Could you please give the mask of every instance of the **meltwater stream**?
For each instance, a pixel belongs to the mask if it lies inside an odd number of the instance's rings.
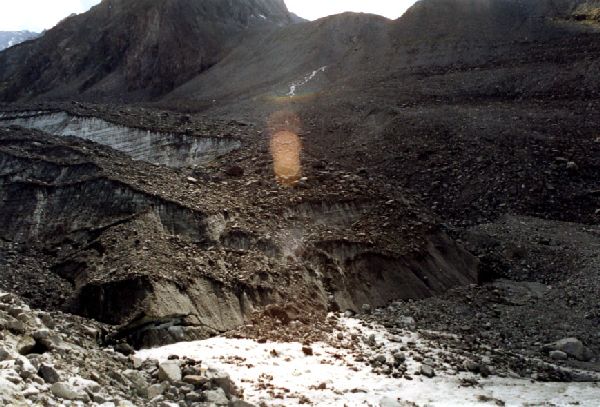
[[[49,113],[22,112],[15,114],[6,114],[0,113],[0,127],[15,125],[40,130],[58,136],[74,136],[108,146],[124,153],[135,159],[175,168],[190,167],[204,164],[239,148],[241,144],[239,140],[213,137],[198,137],[172,133],[161,133],[122,126],[94,117],[81,117],[72,115],[65,112]]]

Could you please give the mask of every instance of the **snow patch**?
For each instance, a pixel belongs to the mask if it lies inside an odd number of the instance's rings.
[[[291,97],[296,96],[296,93],[297,89],[305,85],[311,81],[316,77],[318,73],[322,72],[326,72],[327,66],[323,66],[315,70],[311,73],[305,76],[302,80],[295,82],[290,85],[290,90],[288,94],[286,95]]]
[[[375,374],[367,364],[357,360],[354,354],[347,349],[323,343],[312,344],[313,355],[304,355],[301,343],[258,343],[252,340],[240,339],[229,339],[218,337],[209,340],[175,344],[159,348],[139,351],[137,356],[143,359],[150,358],[165,360],[172,354],[189,357],[199,360],[211,367],[228,372],[235,383],[243,389],[245,401],[258,404],[263,401],[269,405],[301,406],[302,397],[307,397],[314,406],[379,406],[383,399],[402,400],[433,406],[495,406],[497,400],[502,400],[508,406],[518,406],[530,403],[537,405],[596,405],[600,389],[597,383],[533,383],[529,380],[493,378],[479,380],[479,385],[475,387],[460,387],[460,379],[471,374],[465,373],[453,375],[441,373],[431,379],[414,375],[412,380],[392,378]],[[383,355],[398,347],[399,340],[405,343],[411,341],[422,347],[426,343],[415,333],[407,333],[400,337],[390,334],[382,327],[368,328],[356,319],[341,319],[343,340],[362,344],[361,338],[374,334]],[[412,374],[419,369],[420,364],[411,360],[407,360],[408,372]],[[431,349],[432,356],[443,351],[436,349]]]

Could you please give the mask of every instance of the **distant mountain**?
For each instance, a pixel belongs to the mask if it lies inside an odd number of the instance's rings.
[[[56,99],[85,95],[94,99],[107,96],[116,99],[145,99],[157,97],[190,79],[214,65],[250,31],[273,28],[292,24],[292,19],[283,0],[104,0],[86,13],[67,18],[37,40],[0,54],[0,98],[6,100],[26,99],[38,95]]]
[[[0,31],[0,51],[18,44],[28,40],[33,39],[39,36],[40,34],[28,31]]]

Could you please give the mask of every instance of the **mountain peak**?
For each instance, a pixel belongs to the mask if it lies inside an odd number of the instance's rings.
[[[2,87],[0,97],[6,101],[45,95],[57,99],[78,95],[93,98],[109,95],[124,99],[148,98],[163,94],[217,63],[245,32],[292,24],[292,19],[283,0],[104,0],[87,12],[64,20],[38,40],[0,55],[0,83],[10,81],[10,85]],[[22,63],[26,58],[28,62],[25,68]]]

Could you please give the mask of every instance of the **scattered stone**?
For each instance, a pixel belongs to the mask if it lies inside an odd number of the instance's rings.
[[[31,386],[26,389],[22,391],[21,395],[26,398],[29,398],[33,396],[37,396],[40,392],[39,390],[34,387],[31,387]]]
[[[24,323],[20,321],[16,320],[11,320],[6,323],[6,328],[13,333],[20,335],[24,334],[26,331],[26,327]]]
[[[568,359],[568,357],[567,353],[564,352],[559,350],[554,350],[556,351],[550,351],[549,354],[550,358],[554,359],[555,360],[564,360]]]
[[[430,378],[434,377],[435,375],[434,369],[430,366],[425,364],[422,364],[420,368],[420,374],[424,376]]]
[[[188,402],[198,402],[202,401],[202,397],[201,394],[193,391],[188,393],[185,396],[185,400]]]
[[[148,384],[142,372],[136,370],[128,369],[123,372],[123,374],[133,385],[138,395],[145,397],[147,393]]]
[[[406,357],[404,353],[400,352],[394,352],[393,355],[392,355],[396,363],[403,363],[406,359]]]
[[[371,305],[369,304],[364,304],[361,306],[361,310],[363,314],[370,314],[372,311]]]
[[[147,392],[147,398],[151,400],[158,396],[161,396],[168,388],[168,383],[164,382],[159,384],[154,384],[148,387]]]
[[[416,322],[414,318],[413,317],[405,316],[400,316],[397,321],[399,325],[410,328],[412,328],[416,327]]]
[[[77,389],[73,386],[65,382],[56,382],[51,387],[51,391],[54,396],[67,400],[72,400],[89,401],[89,397],[85,391]]]
[[[234,397],[230,402],[229,405],[231,407],[255,407],[254,405],[244,401],[245,400],[241,400]]]
[[[578,170],[578,166],[575,162],[571,161],[568,161],[566,165],[567,170],[572,171],[576,171]]]
[[[315,353],[313,353],[313,349],[309,346],[306,346],[306,345],[302,347],[302,352],[307,356],[311,356]]]
[[[183,382],[191,384],[197,387],[199,387],[203,385],[208,382],[208,379],[205,377],[197,375],[187,375],[183,378]]]
[[[479,366],[479,372],[481,376],[485,378],[489,377],[492,373],[492,371],[489,366],[485,365],[486,364],[482,364],[480,365]]]
[[[226,406],[230,403],[223,389],[219,388],[217,389],[204,392],[204,398],[206,402],[215,404],[218,406]]]
[[[225,174],[231,177],[242,177],[244,174],[244,169],[238,165],[232,165],[225,170]]]
[[[215,386],[222,389],[228,396],[232,395],[236,395],[236,389],[234,384],[231,380],[230,376],[226,373],[218,370],[213,369],[209,369],[206,373],[206,378]]]
[[[380,401],[379,406],[380,407],[417,407],[417,405],[411,402],[402,401],[393,399],[391,398],[385,397]]]
[[[470,372],[477,373],[479,370],[480,365],[474,361],[469,359],[468,359],[463,362],[463,366],[465,370]]]
[[[2,348],[0,348],[0,361],[8,360],[10,357],[10,353],[4,349]]]
[[[367,338],[366,343],[366,344],[372,347],[376,346],[377,345],[376,340],[376,338],[374,334],[372,334]]]

